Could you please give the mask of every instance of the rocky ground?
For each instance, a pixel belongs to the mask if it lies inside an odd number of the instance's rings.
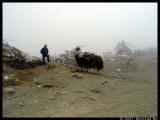
[[[115,77],[111,77],[105,69],[99,73],[95,73],[92,71],[88,72],[78,72],[71,68],[64,66],[60,65],[56,65],[51,67],[45,66],[38,67],[33,69],[25,70],[16,70],[7,68],[10,74],[15,74],[15,79],[7,82],[3,80],[3,117],[121,117],[127,116],[129,117],[136,116],[143,117],[141,116],[150,117],[157,116],[157,73],[154,71],[146,73],[123,72],[115,73]]]

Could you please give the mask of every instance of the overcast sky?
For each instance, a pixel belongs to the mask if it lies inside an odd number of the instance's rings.
[[[9,44],[10,44],[30,54],[30,55],[41,56],[40,49],[47,43],[49,50],[49,54],[52,55],[56,52],[57,54],[65,51],[63,50],[70,50],[78,45],[82,45],[84,51],[88,51],[93,52],[100,53],[114,49],[119,41],[124,40],[128,42],[132,47],[139,48],[144,48],[148,47],[157,46],[157,3],[3,3],[3,39],[7,40]]]

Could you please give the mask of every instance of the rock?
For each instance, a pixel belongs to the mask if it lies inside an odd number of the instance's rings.
[[[14,74],[9,74],[9,77],[15,78],[17,76]]]
[[[76,93],[83,93],[85,91],[77,90],[72,92]]]
[[[35,78],[33,78],[33,82],[37,85],[40,85],[42,83],[40,82]]]
[[[14,96],[14,98],[17,98],[17,96]]]
[[[57,98],[53,97],[49,100],[55,100]]]
[[[80,79],[84,78],[78,75],[72,75],[72,77]]]
[[[15,90],[12,89],[14,88],[5,88],[4,87],[3,92],[11,95],[11,94],[15,94]]]
[[[14,113],[14,115],[18,115],[18,113]]]
[[[109,81],[106,81],[102,82],[102,84],[104,84],[108,82]]]
[[[80,70],[76,69],[76,72],[80,72]]]
[[[121,69],[117,68],[117,70],[116,68],[117,72],[121,72]]]
[[[55,93],[59,94],[62,92],[58,91]]]
[[[13,82],[15,83],[11,83],[11,85],[17,85],[19,83]]]
[[[55,64],[50,63],[48,64],[47,65],[47,69],[50,69],[55,68]]]
[[[90,88],[90,90],[93,90],[95,88]]]
[[[115,59],[113,58],[110,59],[111,61],[115,61]]]
[[[40,82],[36,82],[38,81],[34,82],[36,85],[40,85],[42,83]]]
[[[9,78],[7,75],[3,77],[4,80],[8,80]]]
[[[77,71],[73,70],[75,71],[70,71],[71,73],[75,73]]]
[[[51,85],[45,84],[47,85],[43,85],[43,88],[51,88],[55,86]]]
[[[101,91],[97,89],[91,88],[90,87],[90,91],[96,93],[101,93]]]
[[[37,99],[36,99],[32,102],[37,102]]]
[[[86,96],[82,96],[82,98],[88,98]]]
[[[82,96],[83,99],[85,99],[97,101],[97,98],[92,96],[88,97],[89,96]]]
[[[54,78],[52,77],[50,77],[50,80],[54,80]]]
[[[68,107],[71,105],[68,103],[65,105]]]
[[[14,76],[16,75],[5,75],[4,77],[3,75],[3,79],[7,81],[8,80],[14,80],[18,79]]]
[[[18,78],[14,81],[18,82],[20,80]]]
[[[66,94],[70,93],[65,91],[60,94]]]
[[[25,106],[25,104],[23,103],[19,103],[20,106]]]
[[[84,85],[87,87],[89,87],[89,84]]]
[[[4,75],[3,78],[3,85],[17,85],[18,83],[18,78],[16,78],[15,74],[6,74],[8,75]]]
[[[113,73],[113,78],[117,78],[118,75],[115,73]]]

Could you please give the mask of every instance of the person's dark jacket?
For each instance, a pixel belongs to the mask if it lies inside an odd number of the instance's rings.
[[[40,50],[42,51],[40,51],[43,56],[49,55],[48,54],[48,48],[45,48],[45,47]]]

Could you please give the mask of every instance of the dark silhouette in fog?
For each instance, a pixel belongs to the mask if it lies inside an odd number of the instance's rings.
[[[81,68],[83,72],[83,68],[88,71],[88,69],[93,68],[99,71],[99,70],[103,69],[103,61],[101,57],[101,56],[96,55],[92,53],[87,52],[83,52],[85,53],[81,56],[77,53],[75,54],[75,58],[77,63],[80,68],[81,66]],[[78,50],[81,48],[77,49]]]

